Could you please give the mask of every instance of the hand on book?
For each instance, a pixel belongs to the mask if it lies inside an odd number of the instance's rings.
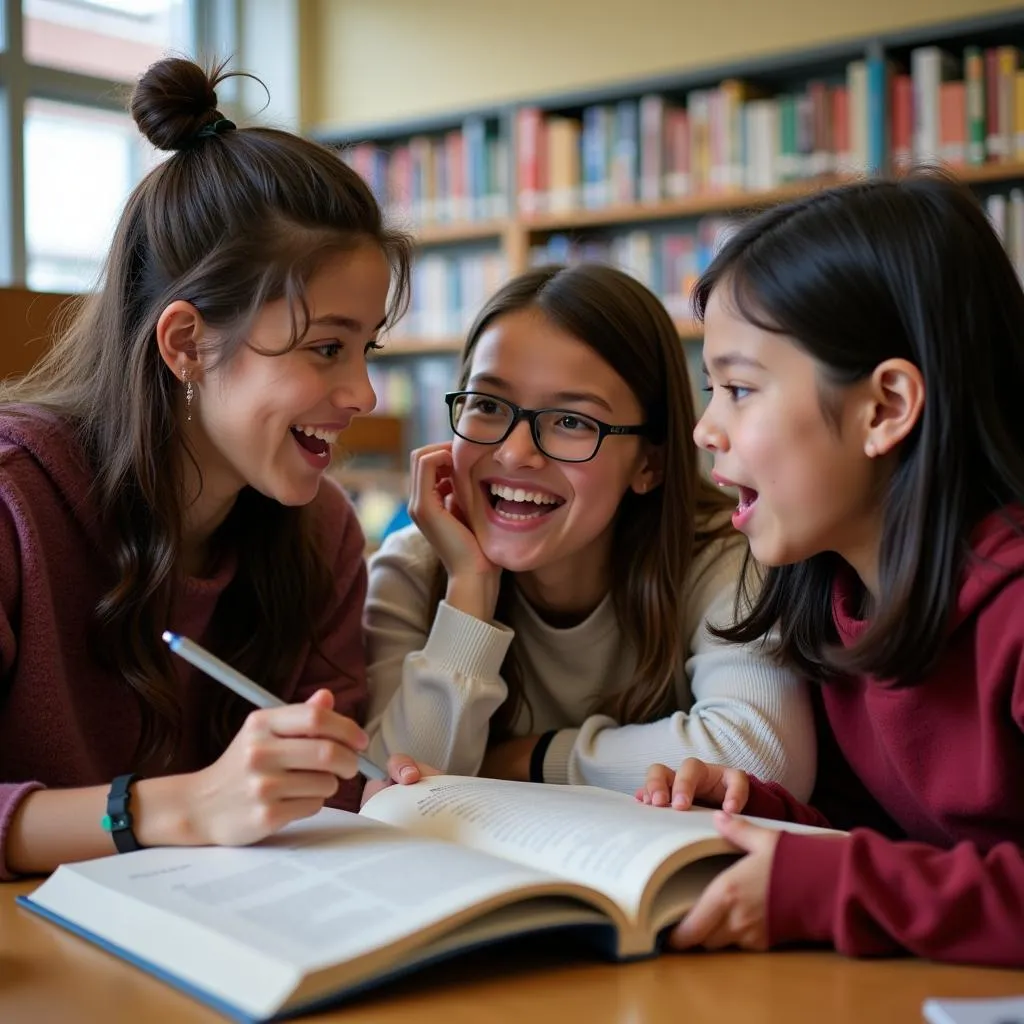
[[[687,758],[676,772],[661,764],[654,764],[648,769],[644,785],[636,791],[635,797],[638,801],[655,806],[669,806],[678,810],[687,810],[695,803],[720,807],[727,812],[738,813],[745,807],[749,794],[749,781],[746,773],[740,770],[707,764],[696,758]]]
[[[440,775],[442,773],[430,766],[421,764],[407,755],[401,754],[394,754],[387,761],[388,780],[380,781],[369,781],[364,788],[360,803],[361,808],[373,795],[394,784],[409,785],[416,783],[423,777]]]
[[[781,833],[718,811],[714,816],[714,823],[719,832],[747,855],[717,876],[705,889],[692,909],[669,935],[668,947],[681,950],[697,947],[714,950],[735,946],[748,950],[761,951],[768,949],[767,912],[767,898],[774,854]]]
[[[315,815],[338,789],[339,779],[350,779],[359,773],[356,751],[365,749],[369,738],[354,721],[335,712],[333,693],[321,688],[304,703],[254,711],[249,716],[225,752],[209,768],[181,777],[184,790],[184,812],[193,845],[248,845],[266,837],[293,821]]]

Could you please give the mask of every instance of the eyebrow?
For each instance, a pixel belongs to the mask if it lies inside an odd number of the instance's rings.
[[[727,370],[738,366],[762,370],[766,369],[763,364],[749,356],[745,356],[739,353],[727,353],[716,357],[711,360],[711,366],[719,372]],[[702,362],[702,373],[708,374],[708,366],[707,362]]]
[[[562,391],[551,396],[550,401],[555,403],[570,402],[589,402],[600,406],[610,413],[614,411],[608,401],[595,393],[578,391]],[[503,379],[497,376],[488,374],[482,374],[471,377],[470,382],[477,385],[487,385],[508,390],[510,385]]]
[[[329,314],[313,319],[309,323],[309,327],[320,326],[336,326],[357,333],[363,333],[365,329],[362,321],[352,318],[337,314]],[[387,322],[386,316],[372,330],[379,331]]]

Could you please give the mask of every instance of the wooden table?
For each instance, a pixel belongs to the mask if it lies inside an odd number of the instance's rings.
[[[1024,971],[945,967],[913,960],[852,961],[831,953],[715,954],[672,955],[628,965],[595,964],[526,948],[502,955],[495,951],[473,955],[398,984],[334,1011],[302,1020],[351,1024],[479,1024],[576,1024],[702,1024],[726,1021],[741,1024],[882,1024],[920,1021],[922,1000],[931,996],[994,996],[1024,994]],[[225,1019],[149,976],[14,905],[14,896],[32,890],[34,883],[0,884],[0,1020],[5,1024],[114,1024],[221,1023]]]

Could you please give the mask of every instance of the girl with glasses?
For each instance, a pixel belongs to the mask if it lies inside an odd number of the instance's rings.
[[[391,535],[371,562],[367,611],[371,758],[403,753],[450,773],[593,785],[633,793],[653,759],[673,763],[690,756],[746,769],[807,795],[816,763],[809,699],[800,678],[773,665],[758,645],[728,646],[710,636],[707,626],[731,624],[745,545],[729,523],[735,505],[701,476],[692,437],[696,416],[681,343],[668,312],[648,290],[625,274],[603,265],[537,268],[508,283],[488,302],[468,335],[458,391],[446,396],[455,440],[413,452],[410,513],[415,525]]]

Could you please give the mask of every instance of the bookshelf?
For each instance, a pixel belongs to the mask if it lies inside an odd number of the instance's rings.
[[[441,418],[424,428],[424,402],[452,385],[466,328],[483,302],[503,281],[538,262],[608,259],[639,278],[661,296],[678,327],[691,367],[699,364],[700,327],[689,316],[689,291],[724,233],[746,214],[846,180],[902,170],[910,163],[943,164],[978,191],[1024,277],[1024,13],[1023,9],[834,43],[830,45],[553,96],[525,96],[518,102],[403,122],[363,126],[324,137],[366,178],[397,224],[410,230],[417,241],[413,313],[376,358],[381,408],[410,420],[410,446],[448,437]]]
[[[917,149],[920,131],[913,118],[914,103],[939,126],[921,156],[927,162],[946,162],[966,181],[983,191],[1024,185],[1024,9],[940,24],[643,80],[408,121],[365,126],[326,136],[367,179],[398,222],[412,230],[423,258],[434,261],[432,288],[419,283],[418,294],[463,292],[460,307],[410,322],[388,340],[384,360],[455,354],[470,319],[492,287],[465,286],[466,268],[455,263],[484,255],[502,260],[488,275],[492,286],[544,258],[593,258],[598,243],[597,257],[619,260],[614,244],[630,231],[641,246],[666,245],[662,236],[672,227],[718,217],[717,231],[728,220],[851,177],[900,169],[900,146]],[[969,46],[978,48],[986,97],[981,115],[987,133],[980,163],[971,163],[966,144],[967,124],[947,140],[941,103],[966,104]],[[700,336],[686,320],[685,285],[698,274],[710,246],[702,244],[704,252],[670,295],[658,288],[689,341]],[[749,157],[757,148],[757,113],[778,127],[768,173],[752,172]],[[652,191],[644,177],[644,117],[658,117],[658,178]],[[587,155],[593,156],[595,137],[607,150],[605,192],[595,203]],[[687,136],[688,182],[672,181],[680,123]],[[998,79],[998,48],[1010,49],[1013,68]],[[954,70],[942,61],[917,61],[930,47],[950,56]],[[1006,151],[987,151],[998,131],[1007,132]],[[624,191],[615,178],[623,161],[633,167]],[[621,117],[629,116],[627,154],[622,157]],[[699,148],[718,150],[698,174]],[[605,137],[590,131],[603,116]]]

